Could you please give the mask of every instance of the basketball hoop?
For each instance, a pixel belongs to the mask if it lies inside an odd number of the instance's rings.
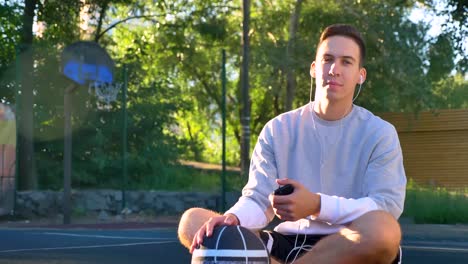
[[[111,102],[115,101],[119,90],[122,85],[120,84],[114,83],[114,71],[115,63],[106,51],[98,43],[89,41],[78,41],[66,47],[62,52],[61,65],[61,71],[65,76],[71,80],[78,86],[86,86],[88,83],[88,93],[96,95],[98,100],[97,107],[101,110],[111,110]]]
[[[97,96],[98,101],[102,103],[97,105],[98,109],[103,110],[110,110],[111,108],[111,104],[109,103],[116,101],[117,97],[117,95],[122,85],[121,83],[115,83],[95,81],[90,81],[88,91],[91,95],[93,93]]]

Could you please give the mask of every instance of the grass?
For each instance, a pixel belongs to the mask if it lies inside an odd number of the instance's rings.
[[[432,187],[425,187],[419,186],[410,180],[407,186],[407,193],[405,203],[405,208],[403,214],[404,217],[409,217],[413,219],[415,223],[440,224],[447,224],[468,223],[468,189],[457,191],[450,191],[444,188]]]
[[[196,169],[189,166],[173,166],[175,167],[168,168],[157,177],[147,177],[139,183],[132,184],[131,189],[147,190],[149,189],[154,190],[179,191],[191,191],[214,192],[221,192],[221,171],[215,170]],[[226,191],[241,190],[246,181],[247,180],[241,177],[239,172],[233,171],[226,171]]]

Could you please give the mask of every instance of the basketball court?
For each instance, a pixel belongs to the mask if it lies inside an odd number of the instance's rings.
[[[180,245],[177,240],[176,227],[159,228],[115,229],[111,227],[101,228],[96,227],[92,228],[0,228],[0,263],[22,263],[27,264],[32,263],[36,264],[55,263],[73,264],[90,263],[129,263],[133,264],[176,263],[191,263],[191,256],[187,250]],[[468,241],[467,237],[468,227],[463,225],[457,226],[431,225],[417,225],[403,228],[408,230],[403,241],[403,263],[468,263]]]
[[[130,230],[62,229],[44,229],[0,229],[0,263],[39,263],[63,263],[67,264],[92,263],[190,263],[191,255],[178,243],[175,229],[134,229]]]

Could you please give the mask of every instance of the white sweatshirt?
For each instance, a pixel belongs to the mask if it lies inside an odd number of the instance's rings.
[[[293,222],[286,221],[278,225],[274,230],[286,234],[304,233],[309,234],[328,234],[338,232],[343,226],[369,211],[376,210],[385,210],[398,219],[403,210],[406,182],[401,149],[397,133],[392,125],[376,116],[364,108],[354,105],[352,111],[343,119],[336,121],[327,121],[320,119],[312,109],[312,102],[302,107],[278,116],[267,123],[260,134],[252,156],[248,182],[244,188],[238,202],[225,213],[233,213],[238,217],[242,226],[252,229],[261,229],[275,217],[268,197],[278,186],[274,180],[278,178],[288,178],[298,181],[312,192],[319,193],[321,197],[321,211],[317,217],[312,216]]]

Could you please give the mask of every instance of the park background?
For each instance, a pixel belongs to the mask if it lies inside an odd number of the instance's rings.
[[[264,124],[276,115],[307,103],[309,99],[309,66],[314,57],[320,32],[328,25],[334,23],[351,23],[362,31],[368,48],[366,67],[369,74],[356,104],[363,106],[394,124],[400,134],[409,184],[404,216],[411,217],[421,222],[448,223],[468,222],[467,190],[468,186],[468,89],[467,2],[454,0],[400,1],[302,1],[211,1],[199,0],[162,1],[138,0],[50,1],[27,0],[23,1],[0,1],[0,101],[16,114],[16,157],[14,186],[18,193],[35,190],[63,191],[64,166],[64,90],[70,82],[60,73],[61,53],[66,46],[79,40],[94,41],[107,50],[115,63],[116,83],[125,83],[127,94],[124,114],[121,94],[107,109],[83,85],[72,96],[73,151],[72,156],[72,188],[76,190],[169,191],[219,193],[223,191],[239,191],[245,182],[249,155]],[[222,50],[226,53],[226,165],[233,166],[225,172],[226,184],[222,184],[221,170],[205,164],[222,164],[222,123],[223,117],[222,74]],[[75,209],[73,214],[86,214],[80,209]],[[243,70],[245,58],[248,62],[248,71]],[[249,28],[244,35],[247,14]],[[128,146],[123,154],[123,144]]]

